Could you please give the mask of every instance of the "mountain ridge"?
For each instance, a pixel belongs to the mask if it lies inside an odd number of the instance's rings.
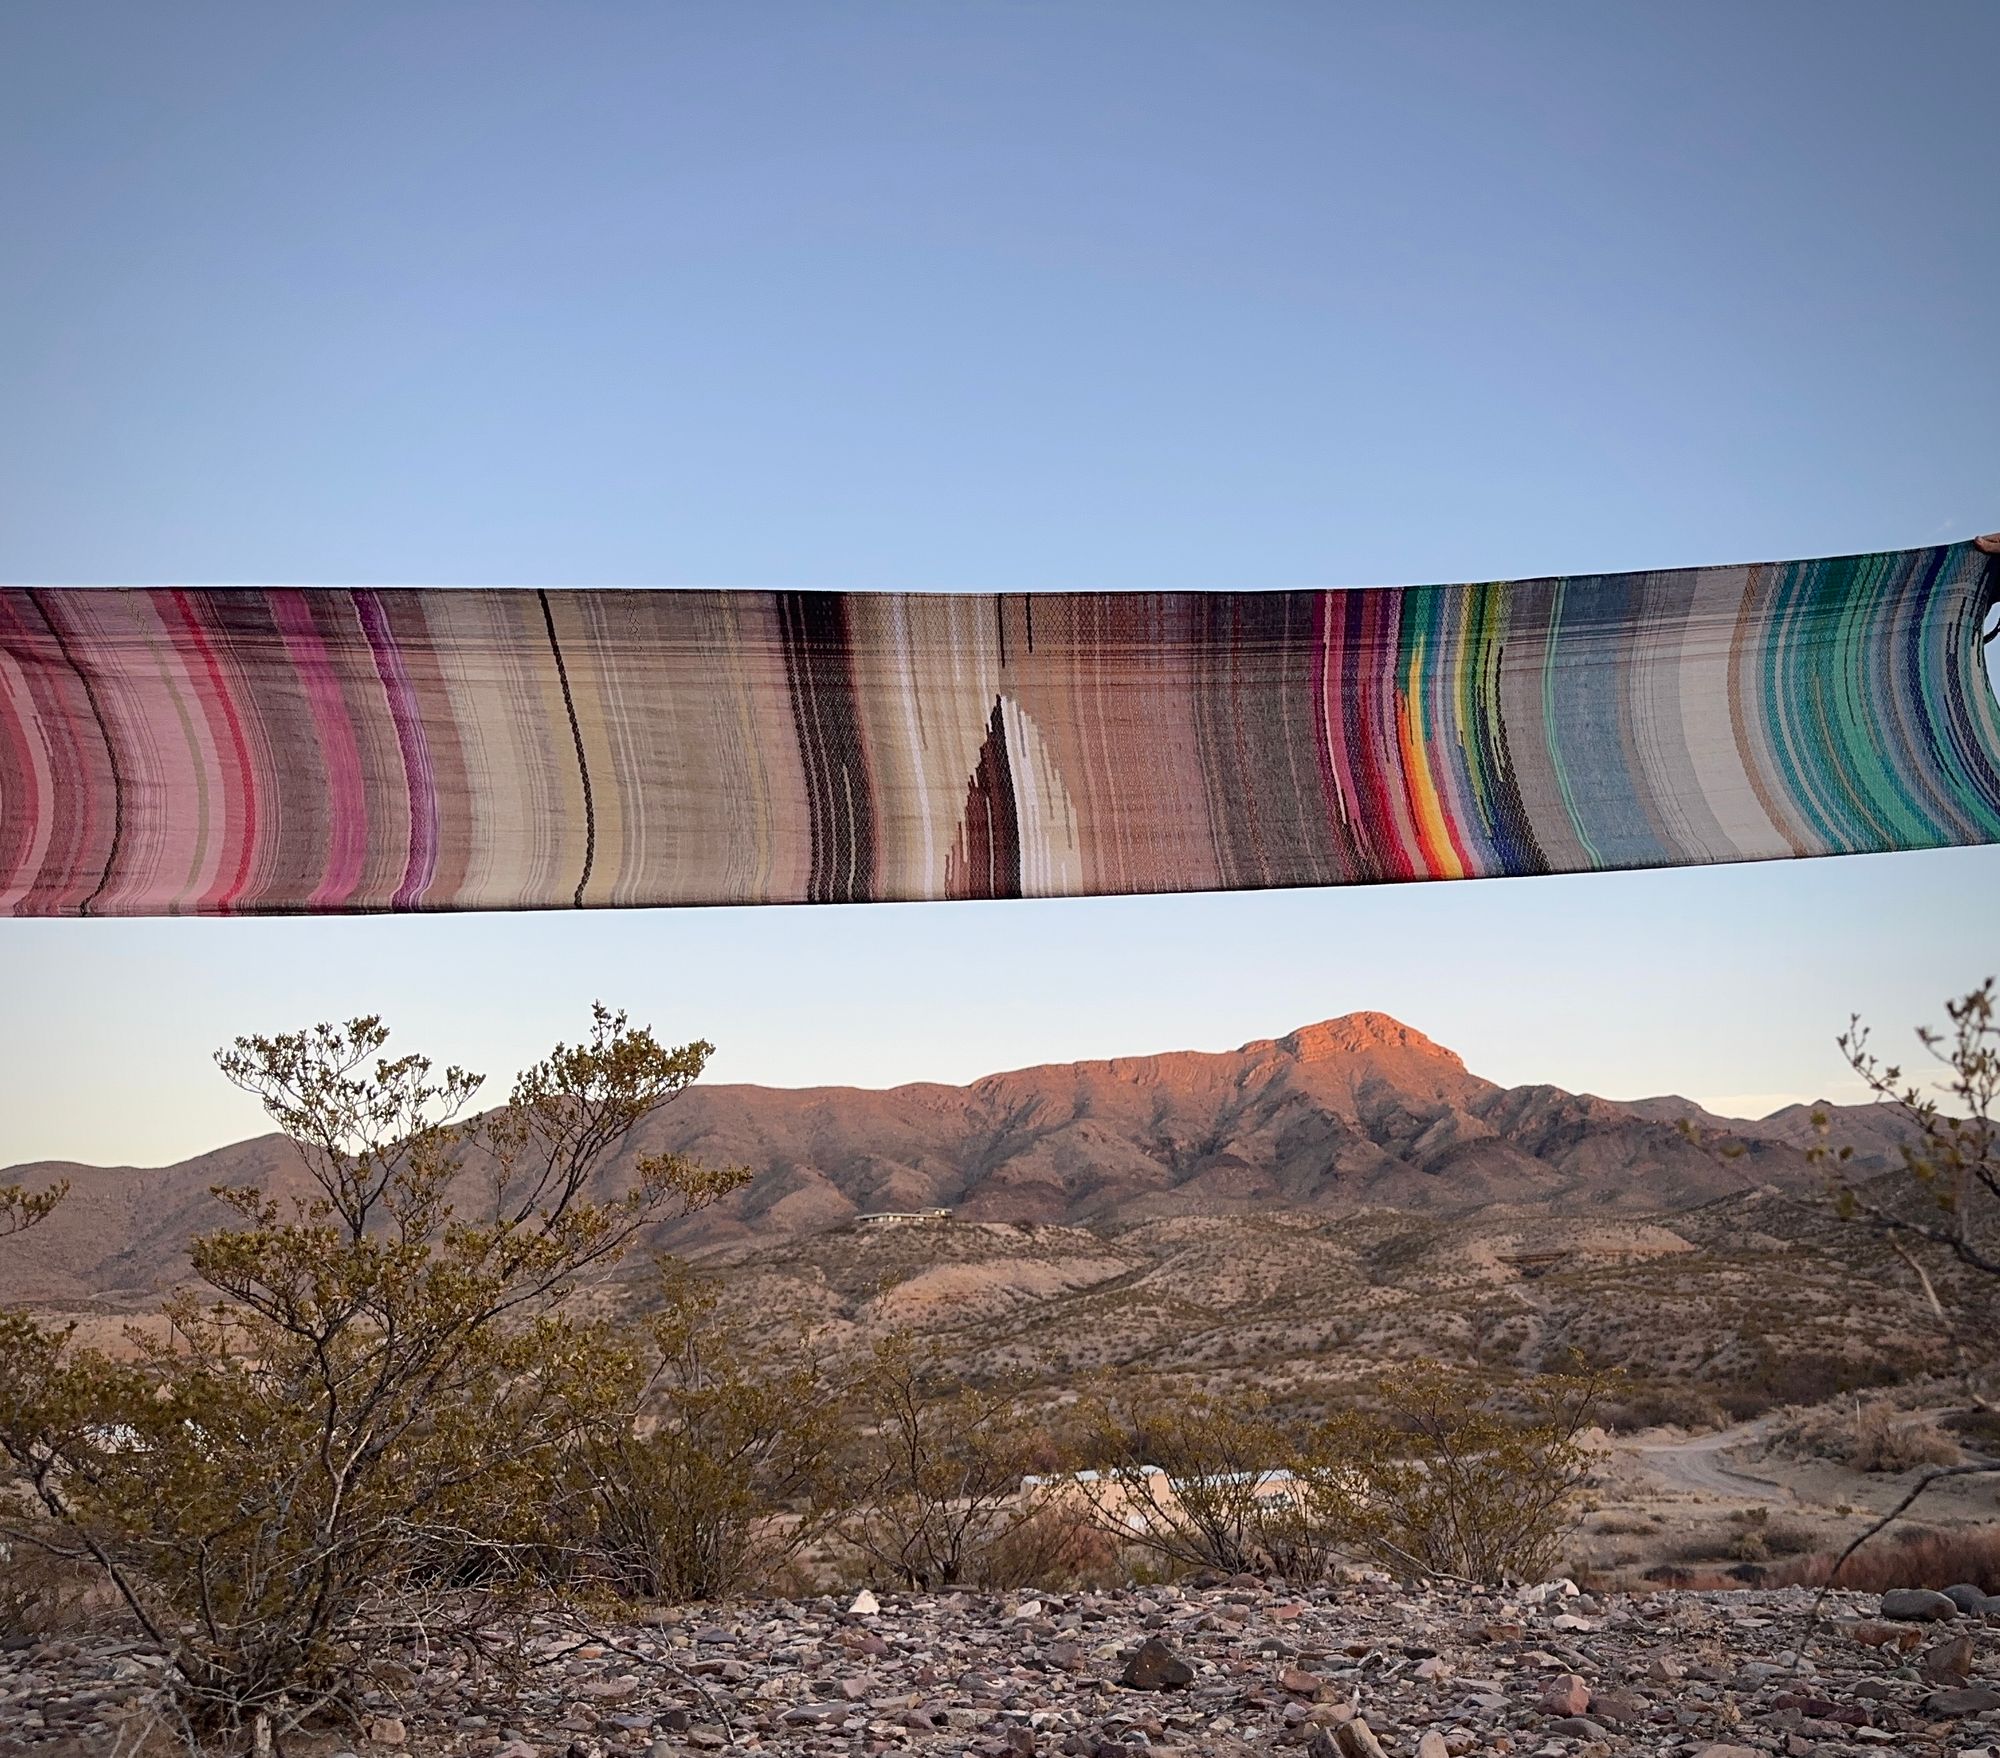
[[[1491,1207],[1633,1216],[1682,1208],[1758,1183],[1801,1188],[1812,1182],[1810,1107],[1786,1107],[1767,1120],[1721,1119],[1676,1096],[1620,1103],[1542,1083],[1507,1088],[1472,1072],[1457,1054],[1388,1014],[1362,1010],[1223,1051],[1183,1051],[1033,1066],[990,1074],[963,1085],[922,1081],[889,1088],[697,1085],[636,1129],[606,1173],[614,1183],[638,1154],[672,1152],[752,1170],[750,1185],[707,1212],[660,1228],[653,1244],[680,1251],[826,1231],[869,1211],[948,1208],[967,1221],[1101,1225],[1165,1216],[1393,1208],[1446,1213]],[[251,1183],[284,1195],[303,1188],[303,1168],[281,1136],[265,1134],[165,1167],[104,1168],[48,1160],[0,1171],[0,1182],[71,1181],[71,1198],[33,1239],[0,1257],[0,1297],[46,1302],[149,1299],[185,1275],[187,1240],[222,1217],[210,1186]],[[1891,1164],[1901,1134],[1884,1107],[1829,1107],[1834,1142],[1854,1146],[1860,1170]]]

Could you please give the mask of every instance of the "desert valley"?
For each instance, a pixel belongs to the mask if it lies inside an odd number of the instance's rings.
[[[1503,1377],[1609,1369],[1595,1510],[1576,1532],[1572,1567],[1606,1580],[1760,1579],[1789,1555],[1826,1548],[1892,1500],[1912,1468],[1950,1451],[1930,1420],[1927,1378],[1951,1367],[1949,1342],[1902,1263],[1835,1216],[1812,1146],[1849,1149],[1848,1177],[1889,1173],[1908,1128],[1889,1107],[1796,1106],[1759,1120],[1720,1118],[1677,1096],[1617,1103],[1548,1086],[1498,1087],[1418,1031],[1380,1013],[1355,1013],[1223,1053],[1180,1052],[1010,1071],[961,1087],[781,1089],[698,1085],[645,1122],[603,1174],[612,1187],[642,1155],[673,1152],[752,1173],[741,1189],[647,1241],[693,1266],[734,1320],[777,1336],[808,1333],[836,1353],[908,1333],[973,1381],[1005,1378],[1053,1404],[1082,1387],[1158,1383],[1317,1411],[1388,1364],[1431,1359]],[[0,1171],[0,1183],[70,1182],[69,1201],[0,1262],[0,1298],[66,1318],[99,1343],[154,1326],[159,1301],[187,1277],[186,1242],[221,1219],[212,1186],[302,1190],[302,1165],[276,1134],[156,1170],[41,1163]],[[1934,1493],[1926,1515],[1949,1522],[1992,1517],[1991,1485]],[[641,1258],[598,1296],[612,1307],[644,1309],[654,1274]]]
[[[1831,1558],[1933,1467],[1992,1441],[1964,1420],[1949,1377],[1962,1363],[1932,1300],[1991,1325],[1991,1292],[1936,1266],[1929,1290],[1887,1244],[1840,1219],[1818,1150],[1839,1154],[1849,1182],[1891,1190],[1909,1125],[1892,1107],[1794,1107],[1757,1121],[1719,1117],[1675,1096],[1628,1102],[1486,1081],[1418,1030],[1362,1012],[1240,1047],[1025,1069],[957,1086],[795,1090],[696,1085],[644,1120],[594,1174],[608,1196],[664,1154],[744,1171],[722,1200],[658,1226],[584,1301],[615,1324],[668,1323],[692,1287],[717,1335],[744,1340],[777,1377],[778,1403],[683,1361],[679,1410],[701,1462],[817,1434],[808,1404],[834,1384],[877,1388],[860,1428],[896,1447],[895,1362],[922,1360],[934,1410],[1006,1409],[1010,1450],[997,1487],[913,1415],[904,1488],[928,1535],[987,1533],[978,1566],[940,1577],[870,1546],[869,1531],[917,1532],[864,1489],[818,1550],[794,1543],[806,1513],[703,1513],[690,1532],[778,1533],[783,1567],[713,1592],[533,1593],[440,1645],[402,1611],[329,1710],[290,1729],[282,1749],[311,1758],[423,1752],[470,1758],[671,1758],[720,1752],[940,1758],[1240,1758],[1287,1749],[1315,1758],[1606,1758],[1629,1751],[1697,1758],[1970,1752],[2000,1721],[1989,1626],[2000,1613],[1991,1476],[1938,1486],[1914,1523],[1870,1543],[1831,1594],[1815,1593]],[[1221,1569],[1104,1541],[1106,1502],[1076,1526],[1074,1453],[1018,1476],[1045,1435],[1084,1409],[1239,1410],[1300,1434],[1428,1362],[1502,1408],[1569,1374],[1600,1382],[1589,1426],[1498,1489],[1501,1509],[1549,1467],[1569,1475],[1540,1579],[1403,1569],[1395,1552]],[[296,1147],[271,1134],[168,1167],[15,1166],[0,1184],[68,1187],[68,1199],[0,1255],[0,1308],[29,1309],[115,1360],[166,1340],[165,1305],[196,1285],[188,1245],[225,1221],[224,1186],[302,1197],[315,1187]],[[0,1640],[0,1747],[60,1758],[176,1751],[157,1640],[135,1640],[101,1596],[36,1602],[31,1586]],[[1280,1483],[1255,1456],[1249,1474],[1171,1478],[1175,1524],[1215,1485]],[[659,1478],[657,1509],[738,1492],[725,1477]],[[476,1211],[487,1167],[473,1149],[448,1194]]]

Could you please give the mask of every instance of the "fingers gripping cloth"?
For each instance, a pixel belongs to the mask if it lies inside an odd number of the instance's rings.
[[[707,591],[189,588],[0,590],[0,914],[30,916],[509,909],[1121,894],[1544,874],[2000,842],[2000,712],[1986,678],[1981,633],[2000,563],[1972,543],[1935,548],[1789,563],[1402,589],[999,595]]]

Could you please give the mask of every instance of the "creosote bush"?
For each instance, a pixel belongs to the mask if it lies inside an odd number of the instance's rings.
[[[1932,1315],[1952,1343],[1964,1391],[1975,1408],[1994,1410],[2000,1303],[2000,994],[1992,977],[1946,1006],[1949,1030],[1918,1029],[1918,1040],[1937,1067],[1931,1083],[1920,1083],[1875,1053],[1868,1028],[1856,1016],[1837,1042],[1853,1073],[1877,1103],[1887,1108],[1905,1128],[1900,1178],[1855,1180],[1852,1148],[1830,1144],[1827,1114],[1813,1114],[1819,1141],[1812,1156],[1828,1174],[1837,1213],[1884,1241],[1918,1283]]]
[[[1339,1557],[1371,1561],[1400,1573],[1484,1583],[1541,1578],[1553,1569],[1589,1464],[1579,1440],[1601,1393],[1598,1379],[1551,1375],[1524,1384],[1505,1409],[1475,1377],[1425,1366],[1384,1375],[1368,1404],[1357,1403],[1317,1421],[1280,1417],[1253,1404],[1200,1397],[1098,1405],[1085,1443],[1109,1463],[1073,1476],[1064,1491],[1087,1505],[1106,1531],[1179,1567],[1278,1575],[1300,1584],[1320,1580]]]
[[[622,1338],[603,1377],[601,1406],[579,1422],[561,1473],[585,1580],[616,1595],[680,1602],[715,1599],[780,1582],[797,1557],[823,1542],[846,1513],[844,1459],[850,1427],[844,1386],[805,1324],[758,1332],[719,1318],[717,1298],[680,1267],[669,1264],[660,1308],[638,1336]]]
[[[45,1220],[68,1195],[68,1181],[59,1181],[39,1191],[31,1192],[19,1184],[0,1186],[0,1240],[24,1232]]]
[[[858,1427],[845,1495],[851,1510],[841,1533],[874,1577],[917,1590],[980,1583],[988,1559],[1013,1575],[1033,1570],[1023,1551],[1039,1532],[1054,1546],[1066,1542],[1059,1524],[1040,1520],[1035,1506],[1021,1496],[1022,1479],[1035,1466],[1040,1437],[1012,1384],[976,1385],[953,1379],[940,1357],[899,1334],[879,1343],[854,1380],[853,1403]]]
[[[1275,1419],[1255,1400],[1189,1395],[1100,1400],[1088,1408],[1079,1437],[1082,1458],[1098,1463],[1050,1486],[1048,1495],[1080,1500],[1106,1533],[1178,1569],[1287,1574],[1295,1579],[1317,1579],[1328,1562],[1323,1532],[1302,1515],[1298,1480],[1310,1443],[1302,1432]]]
[[[1314,1518],[1341,1530],[1390,1567],[1408,1567],[1421,1574],[1481,1583],[1543,1579],[1555,1569],[1576,1496],[1589,1478],[1589,1458],[1580,1441],[1603,1395],[1605,1380],[1595,1375],[1542,1375],[1521,1385],[1506,1402],[1474,1378],[1433,1367],[1416,1367],[1386,1375],[1379,1388],[1380,1409],[1344,1413],[1315,1433],[1313,1461],[1306,1472],[1306,1500]]]
[[[94,1602],[92,1573],[34,1543],[0,1544],[0,1643],[23,1642],[74,1631],[92,1621],[94,1611],[103,1609]]]
[[[390,1641],[421,1627],[430,1640],[469,1639],[531,1574],[529,1560],[548,1537],[550,1489],[582,1411],[598,1406],[608,1357],[603,1333],[572,1318],[570,1298],[654,1220],[710,1202],[737,1179],[668,1155],[639,1158],[627,1189],[599,1194],[598,1174],[636,1126],[700,1075],[709,1045],[667,1046],[600,1005],[589,1034],[520,1074],[503,1108],[461,1123],[480,1077],[415,1056],[387,1057],[388,1031],[374,1018],[239,1041],[217,1058],[226,1077],[258,1096],[304,1162],[307,1194],[291,1200],[256,1189],[218,1189],[232,1222],[195,1240],[190,1257],[201,1287],[168,1303],[170,1333],[118,1361],[20,1313],[0,1314],[0,1445],[31,1493],[40,1519],[7,1535],[96,1567],[169,1662],[176,1707],[193,1737],[247,1738],[255,1748],[352,1697]]]
[[[1875,1101],[1891,1108],[1908,1128],[1910,1140],[1901,1150],[1908,1193],[1916,1202],[1885,1200],[1846,1176],[1852,1150],[1825,1145],[1826,1116],[1814,1115],[1823,1140],[1816,1158],[1833,1174],[1840,1213],[1892,1240],[1934,1249],[1981,1276],[2000,1279],[2000,995],[1990,977],[1963,997],[1946,1003],[1949,1031],[1921,1028],[1916,1036],[1941,1070],[1941,1094],[1910,1080],[1900,1066],[1883,1062],[1873,1050],[1868,1029],[1856,1017],[1838,1042],[1850,1068]]]

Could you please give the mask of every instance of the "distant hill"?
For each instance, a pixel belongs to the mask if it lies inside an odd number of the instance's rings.
[[[871,1211],[947,1207],[966,1221],[1117,1225],[1153,1218],[1394,1209],[1444,1215],[1500,1204],[1521,1212],[1632,1216],[1684,1209],[1758,1185],[1799,1188],[1815,1184],[1807,1108],[1791,1107],[1762,1122],[1717,1119],[1683,1098],[1616,1103],[1546,1085],[1506,1088],[1471,1073],[1457,1055],[1388,1016],[1364,1011],[1222,1053],[1183,1052],[1038,1067],[989,1076],[964,1087],[922,1083],[887,1089],[697,1086],[638,1130],[609,1176],[615,1181],[636,1154],[673,1151],[754,1171],[752,1183],[721,1206],[664,1230],[658,1243],[683,1249],[814,1235]],[[283,1138],[266,1135],[161,1169],[102,1168],[47,1162],[0,1171],[0,1183],[70,1179],[73,1194],[50,1224],[0,1256],[0,1297],[45,1303],[145,1301],[186,1274],[186,1241],[220,1219],[210,1186],[250,1183],[280,1192],[298,1188],[302,1171]],[[1835,1141],[1854,1146],[1858,1173],[1889,1165],[1902,1132],[1896,1116],[1880,1107],[1829,1107]]]
[[[1478,1365],[1500,1374],[1615,1365],[1623,1376],[1610,1394],[1629,1422],[1713,1423],[1940,1370],[1951,1354],[1912,1277],[1879,1241],[1841,1223],[1825,1205],[1758,1188],[1667,1215],[1560,1215],[1493,1205],[1468,1214],[1381,1209],[1151,1218],[1078,1226],[954,1221],[894,1227],[859,1226],[715,1248],[702,1262],[724,1311],[751,1331],[811,1329],[829,1353],[854,1349],[902,1331],[938,1348],[951,1372],[976,1380],[1006,1373],[1060,1396],[1094,1377],[1144,1390],[1167,1378],[1219,1393],[1245,1390],[1314,1410],[1388,1362],[1427,1359]],[[1945,1271],[1947,1300],[1968,1313],[1994,1306],[1979,1280]]]

